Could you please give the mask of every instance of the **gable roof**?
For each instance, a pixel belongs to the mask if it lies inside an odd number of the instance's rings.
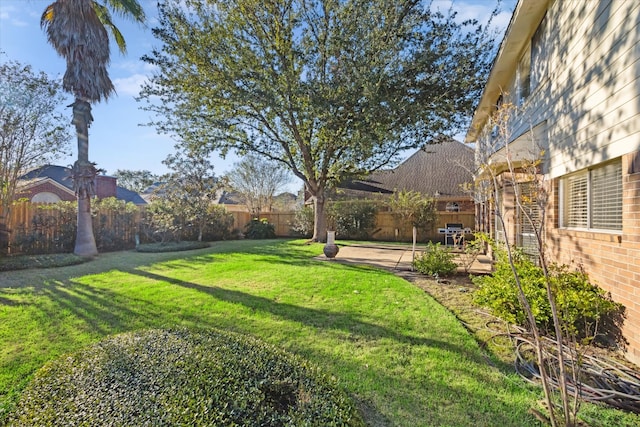
[[[18,178],[21,181],[31,181],[35,183],[39,180],[49,178],[58,184],[65,187],[73,193],[73,184],[71,176],[71,168],[52,165],[45,165],[40,167],[33,169]]]
[[[340,186],[347,193],[355,193],[361,196],[371,193],[390,194],[397,190],[416,191],[428,196],[440,195],[446,197],[469,197],[463,190],[461,184],[473,182],[474,154],[473,149],[453,139],[446,139],[439,143],[425,145],[394,169],[374,172],[365,179],[351,181]]]
[[[72,176],[71,178],[71,168],[55,165],[46,165],[33,169],[19,177],[25,187],[33,187],[45,181],[50,180],[56,184],[65,188],[74,195]],[[147,202],[137,193],[116,185],[116,192],[115,197],[126,202],[131,202],[137,205],[143,205]]]

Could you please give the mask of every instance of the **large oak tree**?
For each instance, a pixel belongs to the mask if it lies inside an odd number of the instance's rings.
[[[458,23],[454,13],[440,14],[421,1],[375,0],[164,0],[159,3],[159,26],[152,31],[162,44],[143,59],[157,67],[157,71],[141,93],[146,108],[159,114],[155,127],[192,144],[202,144],[225,151],[252,152],[281,163],[303,182],[315,205],[314,240],[324,240],[326,228],[324,208],[326,191],[345,178],[391,165],[403,150],[417,147],[440,135],[457,131],[471,112],[481,89],[493,52],[493,41],[486,30],[474,22]]]

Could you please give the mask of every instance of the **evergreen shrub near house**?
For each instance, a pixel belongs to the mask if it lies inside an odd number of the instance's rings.
[[[415,258],[412,265],[415,270],[423,274],[438,277],[450,275],[457,270],[457,265],[455,261],[455,254],[451,252],[448,248],[442,246],[438,243],[428,242],[424,252]]]
[[[77,352],[52,361],[39,370],[24,391],[8,423],[13,426],[54,425],[97,425],[210,426],[215,425],[308,426],[360,426],[364,425],[347,395],[339,388],[336,382],[320,370],[297,357],[251,337],[214,330],[200,331],[181,329],[177,330],[147,330],[117,335]]]
[[[364,199],[356,199],[354,200],[334,201],[328,204],[327,213],[329,223],[335,228],[336,235],[343,239],[348,239],[365,240],[371,238],[376,225],[376,215],[378,211],[378,205],[375,201]]]
[[[276,237],[275,228],[274,224],[270,224],[266,218],[259,219],[254,217],[250,222],[246,224],[245,229],[245,237],[249,239],[267,239]]]
[[[590,282],[587,274],[581,270],[572,269],[566,265],[551,264],[549,268],[549,277],[565,333],[580,339],[589,339],[596,338],[596,342],[605,343],[611,338],[616,339],[620,336],[619,326],[623,312],[623,306],[613,301],[605,291]],[[474,302],[488,308],[497,316],[508,322],[522,326],[526,325],[526,315],[519,301],[514,274],[503,249],[495,248],[497,259],[494,272],[490,275],[473,277],[473,282],[479,287],[474,294]],[[547,295],[543,270],[521,251],[515,250],[513,259],[517,273],[539,328],[548,335],[555,335],[551,310]]]

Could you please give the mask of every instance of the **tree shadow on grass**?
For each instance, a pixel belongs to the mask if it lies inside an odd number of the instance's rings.
[[[427,417],[436,423],[450,423],[448,411],[438,408],[438,401],[442,399],[459,416],[466,417],[471,423],[477,411],[482,412],[482,409],[460,407],[465,402],[472,401],[477,393],[482,394],[484,400],[492,400],[481,405],[504,407],[505,414],[520,410],[526,425],[534,424],[524,408],[510,408],[511,403],[504,401],[497,397],[496,390],[504,388],[503,377],[495,371],[485,369],[487,362],[481,353],[449,341],[408,335],[395,330],[359,319],[357,315],[326,310],[322,310],[285,303],[239,291],[185,281],[146,271],[135,270],[130,273],[204,293],[220,301],[243,306],[253,312],[263,312],[290,322],[302,324],[320,330],[330,329],[344,332],[349,340],[356,340],[365,345],[380,340],[389,339],[404,345],[406,349],[416,346],[424,346],[456,355],[462,359],[470,361],[473,367],[461,366],[452,375],[472,378],[488,388],[484,391],[468,391],[458,385],[454,385],[457,381],[452,377],[452,385],[444,385],[431,378],[431,374],[427,373],[416,379],[427,395],[426,400],[431,391],[438,390],[433,403],[432,413]],[[390,374],[383,374],[379,371],[374,371],[354,361],[342,360],[338,363],[350,365],[349,372],[360,372],[358,376],[369,377],[368,381],[398,382],[398,394],[405,394],[402,390],[415,387],[415,385],[403,384],[407,379],[394,377]],[[376,403],[365,396],[356,395],[355,399],[360,410],[367,420],[368,425],[383,426],[394,425],[393,420],[381,413]],[[328,354],[316,349],[311,349],[303,343],[297,343],[289,347],[297,353],[312,355],[314,360],[335,360],[335,354]],[[513,425],[510,417],[505,415],[501,425]],[[188,319],[195,324],[200,324],[200,318]],[[456,396],[467,396],[460,401]],[[489,417],[495,421],[495,413]],[[246,329],[236,331],[247,333]],[[406,397],[412,400],[417,397]],[[435,377],[443,375],[439,373]]]

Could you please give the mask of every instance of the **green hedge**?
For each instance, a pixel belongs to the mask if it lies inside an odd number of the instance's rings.
[[[313,425],[318,426],[362,426],[362,422],[349,398],[327,375],[298,358],[253,338],[216,330],[198,331],[181,329],[177,330],[147,330],[117,335],[76,353],[68,355],[49,363],[39,370],[21,396],[16,409],[9,419],[9,426],[73,425],[78,426],[108,425],[117,426],[145,425],[162,426],[188,425],[193,426],[238,425],[283,426]]]

